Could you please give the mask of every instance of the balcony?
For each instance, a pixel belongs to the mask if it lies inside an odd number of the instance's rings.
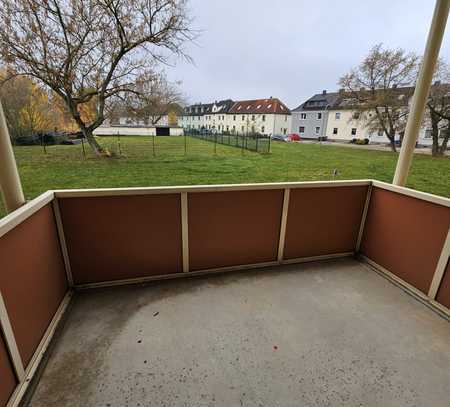
[[[450,200],[377,181],[356,181],[92,190],[48,191],[0,221],[0,320],[3,334],[0,338],[0,406],[104,406],[299,406],[450,406],[449,310],[450,306]]]

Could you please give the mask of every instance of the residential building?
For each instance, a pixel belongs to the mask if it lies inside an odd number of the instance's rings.
[[[354,139],[368,139],[370,143],[387,143],[388,139],[382,130],[374,130],[369,128],[368,123],[375,116],[375,111],[358,112],[357,104],[360,103],[355,96],[341,90],[337,92],[329,93],[325,91],[312,97],[292,111],[292,122],[291,133],[298,133],[303,139],[326,139],[341,142],[348,142]],[[419,133],[418,144],[423,145],[432,145],[430,125],[426,119]],[[399,101],[404,100],[405,109],[411,103],[414,87],[397,87]],[[400,134],[396,134],[396,139],[400,140]],[[443,134],[446,129],[441,129]]]
[[[303,139],[321,139],[326,137],[326,130],[328,118],[328,109],[337,101],[339,94],[337,93],[328,93],[325,89],[323,92],[312,97],[292,111],[292,122],[291,133],[298,133]]]
[[[216,132],[227,132],[237,134],[259,133],[264,135],[283,134],[288,134],[291,124],[291,113],[288,107],[277,98],[269,98],[267,99],[262,99],[239,101],[235,102],[229,99],[209,104],[197,104],[186,107],[180,119],[181,126],[186,129],[204,130]]]
[[[260,99],[235,102],[228,115],[228,126],[230,131],[241,134],[258,133],[265,135],[284,134],[288,134],[291,124],[291,113],[288,107],[277,98],[271,98],[265,99]]]

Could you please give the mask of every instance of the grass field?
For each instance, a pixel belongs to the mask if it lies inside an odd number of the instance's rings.
[[[186,147],[183,137],[157,138],[154,149],[150,138],[130,137],[121,139],[120,149],[116,138],[101,138],[101,143],[117,154],[122,153],[121,158],[97,159],[87,149],[87,156],[83,157],[81,145],[48,147],[46,155],[41,147],[16,147],[15,152],[26,196],[30,199],[49,189],[119,187],[207,184],[296,181],[342,179],[356,179],[373,178],[391,183],[396,163],[397,155],[390,152],[359,150],[342,147],[314,144],[280,143],[275,141],[272,145],[272,154],[263,155],[218,144],[215,156],[213,143],[187,137]],[[450,158],[434,159],[430,156],[416,155],[408,184],[410,188],[450,197]],[[338,176],[333,177],[333,169],[338,169]],[[0,216],[4,215],[4,209],[0,206]]]

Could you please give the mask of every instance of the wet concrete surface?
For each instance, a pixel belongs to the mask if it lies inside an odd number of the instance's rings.
[[[79,293],[30,403],[32,407],[139,406],[222,406],[281,407],[316,406],[396,406],[450,407],[450,324],[445,320],[379,275],[352,259],[288,266],[275,269],[235,273],[154,283],[143,286],[133,286],[87,291]]]

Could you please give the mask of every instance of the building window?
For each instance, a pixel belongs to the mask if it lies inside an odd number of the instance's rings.
[[[336,120],[340,120],[341,116],[341,113],[340,112],[336,112],[335,114],[335,118]]]
[[[252,115],[252,121],[255,121],[255,115]]]
[[[304,120],[307,118],[307,114],[305,113],[301,113],[300,117],[303,121]]]
[[[233,116],[233,121],[236,121],[236,115]]]
[[[299,129],[299,133],[304,133],[305,131],[305,127],[304,126],[300,126]]]
[[[242,121],[245,121],[245,116],[243,114],[242,119]]]
[[[338,128],[334,128],[333,131],[333,135],[337,135],[338,133]]]
[[[245,130],[245,126],[242,126],[242,131],[244,134]]]
[[[352,128],[351,131],[351,135],[353,135],[353,136],[357,134],[357,129],[356,128]]]
[[[289,120],[288,119],[288,116],[286,114],[285,116],[285,121]]]
[[[285,134],[287,134],[287,130],[285,127],[283,130],[283,134],[287,135]]]
[[[264,133],[265,132],[265,128],[263,125],[261,128],[261,133]]]
[[[266,116],[264,115],[262,115],[262,121],[264,122],[266,118]]]
[[[320,132],[320,127],[315,127],[315,134],[317,134],[317,136]]]
[[[317,113],[317,119],[320,120],[322,119],[322,113]]]
[[[354,112],[352,116],[354,120],[359,120],[360,118],[360,112]]]
[[[236,127],[234,124],[232,127],[233,133],[236,129]]]

